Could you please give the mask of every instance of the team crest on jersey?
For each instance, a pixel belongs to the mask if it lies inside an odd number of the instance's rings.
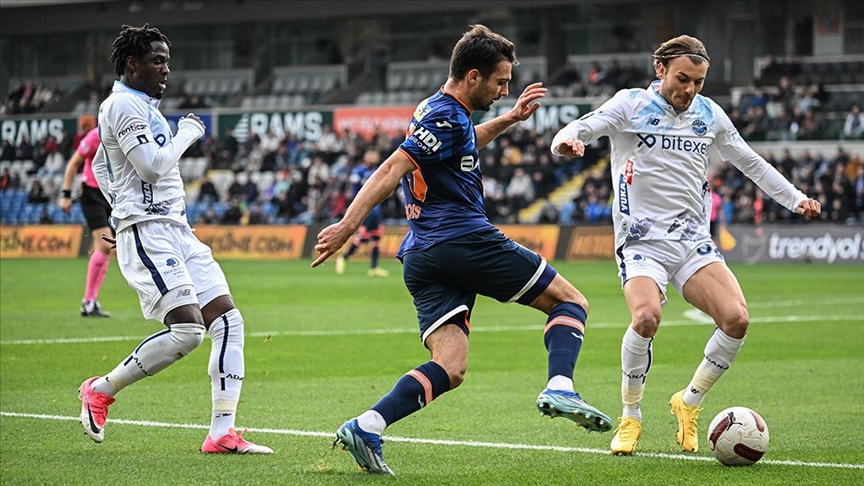
[[[692,122],[691,126],[694,132],[698,136],[704,136],[707,132],[707,126],[705,122],[700,119],[697,119]]]

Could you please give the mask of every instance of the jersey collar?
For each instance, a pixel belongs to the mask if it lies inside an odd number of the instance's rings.
[[[443,85],[440,89],[440,90],[443,94],[451,97],[457,101],[460,104],[467,110],[469,115],[470,115],[474,112],[468,107],[469,106],[465,103],[455,95],[451,93],[444,89]]]
[[[157,99],[151,97],[145,93],[134,89],[119,80],[115,80],[114,85],[112,89],[112,93],[128,93],[138,97],[143,101],[149,104],[155,108],[158,108],[161,100]]]

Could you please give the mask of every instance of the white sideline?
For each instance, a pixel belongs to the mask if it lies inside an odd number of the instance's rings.
[[[523,444],[474,441],[463,441],[427,439],[387,436],[385,440],[393,442],[486,448],[566,452],[576,452],[580,453],[610,455],[609,450],[601,449]],[[774,465],[820,468],[864,469],[864,464],[835,463],[764,459],[759,463]],[[134,425],[148,427],[154,427],[208,430],[210,426],[198,424],[185,424],[118,419],[111,418],[107,421],[114,424]],[[252,432],[297,436],[320,437],[329,439],[335,437],[333,432],[319,432],[288,429],[248,428]],[[635,457],[695,461],[715,461],[711,457],[676,454],[640,452]],[[80,417],[12,412],[0,412],[0,416],[19,418],[67,421],[77,421]]]
[[[366,329],[267,331],[250,332],[246,333],[246,337],[303,336],[336,336],[359,335],[419,334],[419,329],[414,328]],[[130,341],[139,341],[147,336],[143,334],[135,336],[115,336],[42,339],[0,340],[0,345],[66,344]],[[842,315],[796,316],[757,317],[751,319],[751,324],[764,324],[797,322],[848,321],[864,322],[864,315],[860,314]],[[471,332],[518,332],[542,330],[542,322],[538,320],[538,324],[510,326],[472,326]],[[663,321],[662,326],[667,327],[692,326],[708,326],[713,324],[710,320],[700,319],[691,311],[700,312],[694,309],[684,313],[688,320],[671,321]],[[610,329],[619,328],[624,329],[626,322],[593,322],[589,320],[588,329]]]

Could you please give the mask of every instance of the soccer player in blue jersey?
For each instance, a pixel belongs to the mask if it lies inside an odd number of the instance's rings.
[[[382,212],[380,206],[376,205],[369,213],[363,221],[353,241],[345,252],[336,259],[335,269],[338,274],[343,275],[347,259],[351,256],[364,244],[372,243],[370,268],[366,273],[371,277],[386,277],[390,274],[385,269],[378,267],[380,252],[380,242],[384,229],[382,219]],[[366,183],[377,168],[381,157],[379,152],[374,149],[369,149],[364,154],[362,163],[353,169],[350,178],[352,197],[356,197],[362,187]]]
[[[397,187],[401,180],[409,229],[397,255],[403,263],[404,280],[417,308],[422,343],[431,351],[431,360],[407,372],[372,408],[343,424],[337,431],[336,438],[366,472],[393,474],[382,458],[381,435],[386,427],[428,405],[433,399],[461,384],[466,374],[471,313],[477,294],[533,307],[548,315],[543,335],[548,353],[548,383],[535,402],[542,415],[566,417],[592,432],[611,430],[610,418],[581,399],[573,388],[573,371],[582,344],[588,310],[587,299],[536,253],[510,240],[487,220],[477,152],[514,123],[530,118],[546,91],[539,82],[527,86],[510,111],[475,127],[470,116],[474,110],[488,111],[496,100],[508,95],[512,66],[516,64],[514,43],[481,25],[473,25],[453,47],[448,80],[438,92],[418,105],[403,143],[370,178],[339,221],[319,232],[316,249],[320,254],[311,266],[318,266],[340,248],[352,236],[368,213]]]

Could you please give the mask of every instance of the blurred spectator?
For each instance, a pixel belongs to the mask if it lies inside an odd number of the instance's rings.
[[[181,100],[180,104],[178,106],[179,109],[189,109],[193,110],[207,108],[208,106],[199,96],[195,95],[184,95]]]
[[[259,192],[256,184],[249,179],[249,175],[245,172],[240,172],[235,175],[235,179],[229,187],[228,191],[227,200],[231,200],[238,199],[243,202],[249,203],[256,200]]]
[[[249,206],[248,213],[248,219],[247,224],[252,225],[261,225],[269,223],[267,216],[264,214],[260,203],[254,202]]]
[[[859,140],[864,139],[864,112],[862,112],[859,104],[856,103],[851,106],[850,112],[846,115],[842,132],[840,138],[842,140],[850,139],[851,140]]]
[[[222,215],[220,222],[221,224],[230,225],[236,225],[240,223],[244,215],[243,210],[241,207],[241,201],[239,197],[234,197],[230,199],[229,206]]]
[[[203,174],[200,180],[198,197],[198,201],[206,203],[213,203],[219,201],[219,196],[214,184],[206,174]]]
[[[0,191],[6,191],[7,189],[11,189],[10,186],[11,180],[11,176],[10,172],[8,168],[3,168],[0,174]]]
[[[2,144],[2,152],[0,152],[0,160],[10,161],[15,159],[15,149],[12,145],[9,140],[3,139]]]
[[[28,202],[32,204],[40,204],[49,202],[50,198],[45,190],[43,185],[38,178],[34,178],[31,183],[31,186],[28,192]]]
[[[219,223],[219,218],[212,204],[209,204],[205,210],[199,217],[200,223],[205,224],[211,225]]]
[[[511,211],[515,213],[519,210],[526,207],[534,198],[535,189],[531,178],[522,167],[516,167],[514,174],[509,183],[505,192],[511,204]]]

